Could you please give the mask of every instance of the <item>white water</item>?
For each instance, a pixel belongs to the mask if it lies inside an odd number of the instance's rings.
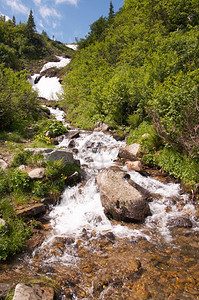
[[[71,60],[70,58],[65,58],[58,56],[57,57],[59,60],[59,62],[49,62],[45,64],[44,65],[40,72],[46,71],[47,69],[55,67],[59,69],[60,68],[62,68],[69,64]]]
[[[81,165],[87,164],[87,183],[83,186],[79,185],[71,188],[67,188],[63,194],[61,203],[52,209],[50,216],[53,229],[51,240],[58,236],[72,236],[77,239],[81,235],[83,230],[90,232],[94,231],[98,234],[104,233],[111,230],[115,235],[121,238],[127,237],[134,240],[139,237],[143,237],[153,242],[157,242],[163,239],[166,242],[171,242],[172,238],[168,224],[169,219],[184,216],[190,216],[195,214],[194,205],[186,203],[188,199],[186,195],[180,195],[180,184],[162,182],[156,179],[148,177],[144,177],[137,172],[133,171],[128,172],[133,180],[151,193],[156,195],[151,203],[149,203],[152,214],[152,216],[146,218],[146,222],[139,230],[131,229],[126,225],[112,225],[105,215],[101,204],[99,191],[96,182],[95,177],[99,170],[109,167],[114,165],[120,147],[124,146],[125,142],[118,142],[112,137],[101,132],[86,133],[82,132],[79,138],[75,139],[76,148],[79,150],[76,158],[80,160]],[[174,198],[183,200],[186,205],[180,209],[178,207],[178,201],[174,202]],[[67,148],[69,141],[66,137],[58,147]],[[58,109],[52,113],[54,114],[58,113],[58,118],[60,118],[60,112]],[[127,172],[126,166],[122,169]],[[199,225],[195,223],[195,228]],[[154,230],[156,233],[154,237]]]
[[[44,99],[51,100],[59,100],[60,96],[63,94],[63,90],[62,86],[59,81],[59,78],[55,77],[48,77],[42,76],[38,83],[35,84],[34,82],[36,78],[39,78],[40,74],[34,74],[29,80],[29,82],[33,85],[33,89],[37,91],[39,97],[46,98]],[[70,59],[68,58],[59,57],[57,55],[57,57],[61,61],[57,62],[49,62],[44,65],[40,72],[40,73],[50,68],[54,67],[59,68],[57,69],[62,68],[67,65],[70,61]]]
[[[61,203],[52,209],[50,213],[51,223],[53,229],[50,237],[44,242],[42,247],[52,243],[56,237],[73,237],[77,240],[81,235],[83,231],[90,232],[96,232],[96,236],[110,231],[117,236],[121,238],[127,238],[135,240],[141,236],[153,242],[158,242],[163,239],[166,242],[171,242],[172,238],[168,224],[168,220],[181,216],[189,217],[192,221],[194,226],[193,230],[197,230],[199,226],[194,220],[194,216],[195,210],[193,205],[186,203],[188,196],[180,194],[180,187],[178,184],[162,182],[156,179],[142,176],[137,172],[132,171],[128,172],[134,181],[152,193],[158,195],[154,197],[153,202],[149,203],[152,214],[152,216],[146,218],[146,222],[138,229],[132,229],[127,225],[113,225],[106,217],[100,200],[100,196],[95,177],[100,170],[114,165],[120,147],[126,146],[124,142],[118,142],[112,137],[101,132],[86,133],[81,130],[80,137],[74,140],[78,151],[76,158],[80,160],[81,165],[86,165],[87,182],[84,186],[78,185],[71,188],[67,188],[63,193]],[[36,74],[29,79],[33,86],[38,92],[39,96],[51,100],[58,100],[63,90],[58,78],[54,78],[42,77],[36,85],[33,80],[41,74]],[[70,61],[61,57],[59,63],[52,62],[45,64],[41,71],[45,70],[52,67],[62,67]],[[51,113],[60,121],[65,125],[65,116],[64,112],[57,109],[49,108]],[[67,252],[59,259],[67,263],[72,263],[74,259],[73,255]],[[67,150],[68,145],[70,141],[66,138],[57,147],[62,148]],[[185,203],[184,207],[179,209],[178,205],[179,199],[183,199]],[[125,166],[122,170],[127,171]],[[56,258],[50,257],[52,261]],[[172,201],[175,197],[177,201]]]

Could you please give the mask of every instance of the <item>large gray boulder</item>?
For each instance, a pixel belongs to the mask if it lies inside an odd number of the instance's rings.
[[[133,143],[133,144],[125,146],[125,147],[120,149],[118,155],[121,158],[123,158],[127,160],[137,161],[138,159],[138,155],[140,148],[140,144],[136,143]]]
[[[72,152],[68,152],[66,151],[53,148],[27,148],[24,150],[28,150],[32,153],[35,154],[41,153],[44,157],[46,160],[50,160],[54,161],[58,160],[62,160],[64,166],[72,163],[76,163],[79,167],[80,163],[79,160],[75,160],[73,157],[73,156]]]
[[[70,152],[68,152],[61,150],[55,150],[50,153],[47,153],[45,156],[47,160],[57,161],[62,160],[62,162],[64,166],[69,164],[76,163],[78,165],[80,165],[80,162],[79,161],[74,159],[73,156],[74,155]]]
[[[54,298],[54,292],[53,288],[46,286],[41,286],[38,284],[24,284],[20,283],[16,285],[16,286],[14,295],[13,300],[53,300]]]
[[[143,193],[141,188],[140,191],[130,184],[124,179],[124,173],[109,169],[105,169],[97,175],[97,181],[100,192],[100,196],[104,211],[106,215],[111,217],[116,220],[130,222],[140,222],[144,221],[145,217],[151,215],[150,209],[147,200],[149,193]]]

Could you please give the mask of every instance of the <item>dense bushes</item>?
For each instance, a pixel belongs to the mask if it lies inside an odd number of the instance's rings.
[[[27,82],[27,73],[23,71],[15,72],[11,69],[4,68],[3,65],[0,65],[0,130],[14,130],[22,128],[26,126],[31,121],[37,117],[38,102],[36,97],[36,93],[32,91],[32,87],[30,83]]]
[[[152,151],[150,161],[156,162],[152,152],[162,150],[167,144],[173,148],[176,154],[181,155],[181,159],[193,159],[194,163],[198,164],[199,154],[199,108],[199,87],[199,36],[198,31],[199,21],[199,1],[191,0],[185,2],[181,0],[170,0],[165,3],[161,1],[136,0],[126,0],[124,6],[115,16],[111,23],[107,26],[100,39],[92,40],[87,39],[82,50],[77,52],[70,66],[70,71],[66,76],[64,81],[65,91],[63,102],[68,109],[68,117],[73,123],[86,128],[92,127],[94,123],[101,120],[116,126],[130,125],[131,129],[130,140],[140,140],[138,131],[134,131],[143,121],[148,123],[152,133],[150,139],[142,138],[141,142],[145,150]],[[182,178],[179,170],[179,175],[175,171],[175,176]],[[194,176],[194,182],[199,180]],[[93,25],[98,25],[99,20]],[[162,162],[158,164],[163,166]]]

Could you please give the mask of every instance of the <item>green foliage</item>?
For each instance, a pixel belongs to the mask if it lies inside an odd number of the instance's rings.
[[[156,156],[156,164],[157,164],[167,172],[173,175],[174,177],[179,178],[184,182],[193,186],[199,181],[199,166],[197,162],[196,162],[192,159],[190,159],[184,155],[181,154],[174,149],[170,147],[165,147],[162,151],[158,152]]]
[[[26,172],[19,170],[13,170],[15,171],[10,170],[9,185],[11,191],[16,192],[27,192],[31,190],[31,182],[30,178]]]
[[[131,130],[127,140],[128,144],[135,143],[135,142],[140,143],[143,151],[145,151],[145,152],[158,150],[162,145],[162,141],[158,136],[155,131],[153,125],[145,121],[141,123],[137,129]]]
[[[27,73],[23,71],[15,73],[13,70],[4,68],[0,64],[0,130],[10,130],[19,129],[24,127],[31,121],[36,117],[35,111],[38,104],[36,97],[36,93],[32,91],[32,87],[31,84],[27,82]]]
[[[48,182],[52,191],[56,193],[57,192],[63,191],[67,183],[67,178],[71,175],[76,171],[79,173],[80,173],[80,168],[75,164],[68,164],[64,166],[62,162],[62,160],[58,161],[49,161],[48,160],[45,174],[47,178],[47,182]]]
[[[129,125],[130,125],[132,129],[134,129],[138,127],[140,123],[140,118],[139,114],[135,113],[133,114],[128,116],[128,120],[127,120]]]
[[[30,151],[26,150],[27,151],[20,152],[16,154],[15,155],[12,162],[10,166],[13,167],[17,167],[21,165],[28,165],[30,158],[32,155]]]
[[[48,183],[45,183],[41,181],[36,181],[33,183],[32,194],[35,196],[41,198],[47,195],[50,189],[50,187]]]
[[[24,246],[25,242],[26,239],[31,236],[32,231],[30,227],[29,229],[22,220],[15,218],[16,219],[7,218],[6,221],[8,222],[9,226],[9,230],[1,231],[0,232],[0,260],[4,260],[11,255],[13,255],[20,251],[23,246]]]
[[[50,131],[53,135],[55,137],[56,137],[63,134],[67,132],[67,129],[66,128],[61,122],[57,121],[52,121],[48,123],[45,129],[46,131]]]

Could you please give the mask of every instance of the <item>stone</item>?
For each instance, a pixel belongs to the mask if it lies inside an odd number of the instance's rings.
[[[25,165],[20,165],[18,168],[18,170],[25,171],[26,167]]]
[[[123,179],[125,173],[116,171],[109,169],[105,169],[97,175],[97,181],[100,192],[100,196],[102,204],[105,214],[110,217],[114,219],[119,221],[134,222],[140,222],[144,221],[145,217],[151,215],[150,209],[147,201],[147,197],[145,194],[138,190]]]
[[[114,129],[112,127],[105,123],[101,121],[100,121],[96,123],[94,127],[94,131],[108,131]]]
[[[45,168],[37,168],[35,169],[34,169],[29,172],[28,173],[29,177],[32,179],[42,179],[45,175]]]
[[[136,143],[130,145],[128,145],[123,148],[120,149],[118,155],[121,159],[122,158],[129,160],[134,161],[138,160],[138,155],[140,148],[140,144]]]
[[[74,148],[76,145],[75,141],[73,139],[69,142],[68,147],[69,148]]]
[[[71,131],[67,133],[66,137],[69,139],[74,139],[79,137],[80,131]]]
[[[8,166],[8,164],[2,159],[0,159],[0,166],[4,171]]]
[[[51,160],[54,161],[58,160],[62,160],[62,162],[64,166],[70,164],[76,163],[79,167],[80,163],[79,160],[75,160],[73,157],[73,154],[71,152],[67,152],[62,150],[58,150],[54,149],[55,150],[50,153],[47,153],[45,156],[47,160]]]
[[[168,221],[168,226],[175,228],[175,227],[182,228],[192,228],[193,225],[189,218],[183,217],[175,217],[177,218],[173,218]]]
[[[16,209],[16,214],[17,216],[26,217],[33,217],[37,216],[41,214],[45,214],[47,210],[47,206],[45,204],[37,203],[32,203],[34,204],[29,204],[29,205],[24,207],[17,210]]]
[[[74,173],[67,178],[67,184],[71,186],[72,186],[80,182],[81,180],[81,174],[76,171]]]
[[[60,135],[62,136],[58,136],[53,139],[53,144],[56,145],[60,144],[63,140],[64,139],[64,135]]]
[[[115,140],[117,141],[121,141],[125,140],[125,136],[120,135],[116,133],[113,133],[112,135]]]
[[[54,298],[54,291],[52,287],[44,286],[42,286],[38,284],[24,284],[20,283],[16,285],[14,295],[13,300],[53,300]]]
[[[52,132],[51,131],[47,131],[45,134],[46,137],[53,138],[54,136]]]
[[[126,165],[129,170],[133,170],[139,172],[143,171],[142,170],[142,165],[140,161],[126,161],[125,165]]]

